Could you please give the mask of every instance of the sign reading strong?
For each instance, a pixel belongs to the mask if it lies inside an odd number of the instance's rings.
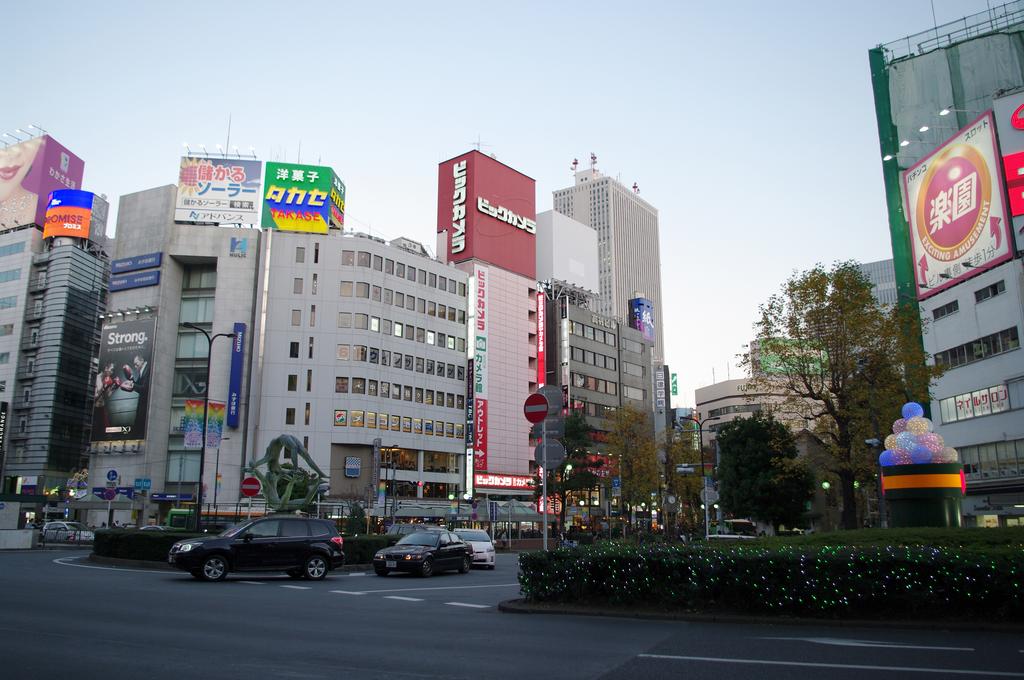
[[[1011,238],[1007,222],[996,149],[992,115],[990,111],[966,127],[904,174],[905,203],[910,224],[910,232],[919,300],[927,298],[941,290],[973,276],[1012,257]]]

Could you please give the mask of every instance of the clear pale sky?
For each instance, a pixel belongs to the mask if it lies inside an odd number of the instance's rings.
[[[302,162],[332,165],[347,185],[347,225],[388,238],[404,236],[435,246],[437,163],[465,151],[479,138],[485,151],[537,180],[537,210],[551,209],[551,191],[571,185],[570,161],[597,153],[599,170],[632,186],[659,209],[666,359],[680,380],[675,406],[694,405],[694,388],[741,374],[735,356],[750,339],[757,308],[794,271],[849,258],[866,261],[891,258],[867,49],[934,26],[930,0],[658,2],[358,3],[356,2],[18,2],[3,10],[8,61],[0,89],[0,133],[37,123],[86,161],[84,189],[117,196],[176,181],[183,141],[212,149],[225,142],[231,114],[231,146],[254,147],[260,159],[296,161],[300,144]],[[987,9],[986,0],[933,0],[938,24]]]

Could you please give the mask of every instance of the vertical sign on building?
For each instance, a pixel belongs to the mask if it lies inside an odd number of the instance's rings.
[[[629,300],[630,318],[630,326],[637,330],[641,331],[643,338],[646,342],[654,342],[655,336],[653,313],[653,305],[647,298],[636,298]]]
[[[244,359],[245,336],[247,327],[245,323],[237,322],[233,327],[232,350],[229,383],[229,392],[227,406],[227,426],[233,428],[239,428],[240,410],[240,398]]]
[[[473,362],[474,428],[474,454],[473,469],[479,471],[487,471],[487,443],[488,431],[487,427],[488,347],[488,304],[489,270],[479,265],[474,265],[474,288],[472,297],[474,310],[474,357]],[[473,473],[467,470],[470,481]]]
[[[102,328],[99,358],[99,372],[95,378],[92,435],[93,442],[136,440],[145,439],[152,355],[155,318],[113,323]]]
[[[0,401],[0,465],[3,461],[5,452],[5,441],[6,427],[9,403],[5,401]]]
[[[537,380],[538,388],[543,387],[546,383],[546,294],[542,291],[538,291],[536,295],[537,297],[537,335]]]

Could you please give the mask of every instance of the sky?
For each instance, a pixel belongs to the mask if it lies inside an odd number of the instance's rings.
[[[640,188],[640,195],[659,209],[665,358],[680,385],[673,406],[693,406],[695,388],[742,375],[737,356],[753,336],[758,309],[795,272],[842,260],[874,261],[891,257],[867,49],[985,9],[997,0],[950,0],[586,2],[373,3],[252,0],[244,3],[21,2],[4,9],[9,66],[0,82],[0,133],[37,124],[86,161],[83,188],[109,196],[115,216],[118,196],[175,182],[184,142],[194,150],[229,143],[245,152],[252,146],[260,159],[332,165],[346,185],[346,225],[389,239],[403,235],[435,248],[438,163],[480,145],[482,151],[536,179],[538,212],[552,208],[551,191],[572,185],[571,161],[596,154],[598,171]]]

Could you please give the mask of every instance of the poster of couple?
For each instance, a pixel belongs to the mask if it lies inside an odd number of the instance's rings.
[[[95,380],[93,396],[94,400],[92,440],[99,442],[138,440],[145,437],[155,319],[143,319],[105,325],[102,330],[98,372]]]

